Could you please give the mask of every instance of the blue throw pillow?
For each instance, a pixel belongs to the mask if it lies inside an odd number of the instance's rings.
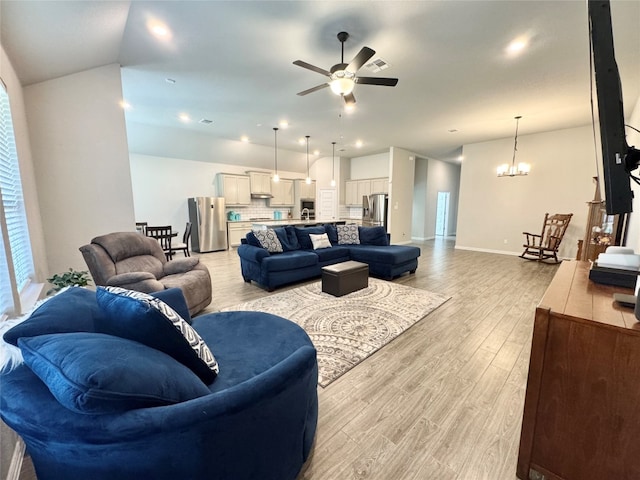
[[[85,414],[112,414],[134,409],[174,404],[207,395],[211,392],[200,379],[185,366],[163,353],[130,340],[102,334],[81,332],[77,333],[44,335],[18,340],[25,362],[38,377],[43,381],[60,404],[73,411]]]
[[[79,287],[70,287],[45,301],[32,312],[29,318],[11,328],[4,334],[3,338],[7,343],[17,346],[19,337],[31,337],[46,334],[76,332],[97,332],[96,325],[105,316],[97,303],[94,291]]]
[[[57,333],[84,332],[99,332],[98,326],[103,324],[104,314],[96,300],[96,292],[92,290],[78,287],[71,287],[46,300],[30,314],[29,318],[11,328],[4,334],[3,339],[8,343],[17,347],[18,338]],[[172,288],[150,294],[169,305],[186,321],[190,324],[191,319],[182,290],[178,288]]]
[[[326,232],[324,226],[318,226],[316,227],[308,227],[300,228],[296,227],[295,230],[299,245],[300,245],[300,249],[311,250],[313,249],[313,245],[311,240],[309,236],[311,234],[322,234]]]
[[[275,232],[283,248],[284,252],[296,250],[300,249],[300,248],[294,229],[290,226],[285,227],[279,227],[274,229]]]
[[[161,351],[171,356],[188,367],[207,384],[212,383],[218,372],[218,365],[210,349],[194,329],[170,307],[162,301],[147,294],[115,287],[97,287],[97,300],[105,315],[100,328],[102,332],[136,341]]]
[[[245,236],[247,243],[248,244],[259,248],[263,248],[261,244],[253,232],[254,231],[249,231]]]
[[[361,244],[370,245],[385,246],[389,245],[388,235],[384,227],[380,226],[373,227],[359,227],[359,239]]]
[[[338,239],[336,226],[332,224],[325,224],[324,227],[327,234],[330,242],[334,245],[338,244]]]

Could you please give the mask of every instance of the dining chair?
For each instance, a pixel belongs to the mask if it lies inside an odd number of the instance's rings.
[[[146,226],[146,235],[155,239],[159,242],[167,259],[167,260],[171,260],[173,254],[172,250],[171,241],[173,236],[171,226]]]
[[[146,222],[137,222],[135,223],[136,227],[136,231],[142,234],[142,235],[146,235],[146,230],[148,223]]]
[[[185,230],[183,236],[182,242],[176,244],[171,247],[171,254],[172,254],[178,251],[182,251],[185,257],[190,257],[189,246],[189,242],[191,234],[192,226],[192,222],[186,222]]]

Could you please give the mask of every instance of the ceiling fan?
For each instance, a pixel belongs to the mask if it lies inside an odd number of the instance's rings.
[[[398,82],[398,78],[366,77],[356,76],[357,71],[375,54],[375,51],[365,46],[360,51],[349,64],[344,63],[344,43],[349,37],[348,32],[341,32],[336,35],[341,44],[341,62],[333,66],[329,71],[300,60],[293,61],[293,64],[316,72],[330,78],[327,82],[309,89],[300,92],[296,95],[303,96],[329,86],[334,93],[343,97],[346,104],[351,105],[355,104],[355,98],[352,92],[356,83],[363,84],[385,86],[396,86]]]

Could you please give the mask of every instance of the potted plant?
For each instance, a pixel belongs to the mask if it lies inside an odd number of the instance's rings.
[[[92,282],[89,277],[88,271],[77,271],[70,268],[69,271],[61,274],[55,274],[46,280],[51,284],[55,286],[47,292],[47,295],[60,291],[63,288],[70,286],[79,286],[83,287],[88,285]]]

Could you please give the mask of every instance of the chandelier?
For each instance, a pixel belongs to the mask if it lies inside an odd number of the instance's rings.
[[[511,167],[507,163],[500,165],[497,169],[497,177],[507,177],[521,176],[528,175],[530,171],[530,165],[526,163],[519,163],[516,167],[515,160],[517,148],[517,142],[519,119],[523,117],[520,116],[516,116],[516,127],[514,144],[514,148]]]

